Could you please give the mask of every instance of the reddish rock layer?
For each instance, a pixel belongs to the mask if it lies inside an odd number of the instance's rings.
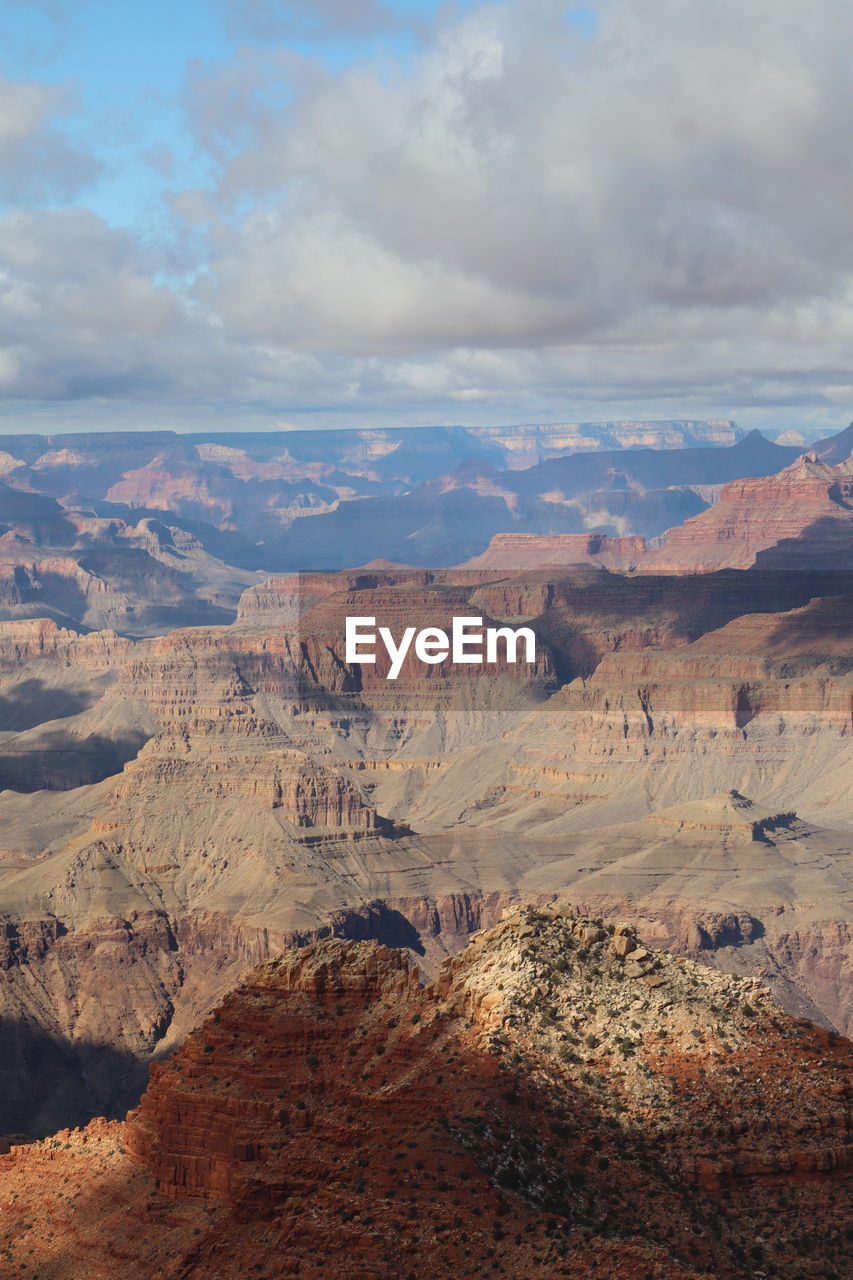
[[[853,542],[853,458],[832,467],[811,455],[806,455],[795,465],[769,478],[736,480],[722,487],[718,504],[667,533],[662,548],[650,552],[642,562],[644,571],[667,570],[706,572],[724,568],[774,567],[800,568],[804,567],[829,568],[849,558]]]
[[[585,1279],[734,1280],[758,1270],[795,1280],[843,1274],[851,1206],[851,1045],[783,1015],[759,988],[647,950],[628,926],[607,928],[564,907],[512,914],[447,965],[435,983],[422,990],[402,955],[371,944],[323,943],[256,969],[171,1061],[154,1068],[149,1090],[124,1127],[95,1125],[0,1156],[0,1255],[48,1280],[114,1280],[245,1280],[245,1276],[437,1280],[493,1273],[520,1280],[542,1275]]]
[[[587,564],[617,572],[634,571],[642,573],[706,573],[726,569],[769,568],[792,569],[831,569],[849,561],[853,540],[853,458],[832,465],[810,453],[782,472],[768,477],[737,479],[722,486],[717,503],[664,534],[659,545],[647,544],[642,537],[613,538],[600,534],[543,535],[500,533],[493,536],[486,551],[466,563],[466,567],[516,570]]]
[[[549,536],[513,533],[500,533],[493,536],[486,551],[466,562],[465,568],[534,569],[587,565],[619,571],[633,570],[645,560],[645,540],[638,536],[619,538],[609,537],[603,534],[570,534]]]

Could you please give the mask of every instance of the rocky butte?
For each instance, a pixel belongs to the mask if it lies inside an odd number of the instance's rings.
[[[650,553],[643,567],[706,572],[725,567],[830,568],[848,555],[853,537],[853,455],[833,466],[811,454],[807,454],[792,466],[771,478],[735,480],[722,488],[718,504],[667,533],[662,548]]]
[[[169,1061],[155,1066],[144,1099],[123,1124],[100,1121],[0,1155],[0,1254],[10,1274],[38,1275],[48,1280],[245,1280],[246,1276],[429,1280],[445,1276],[574,1277],[578,1280],[733,1280],[753,1275],[839,1280],[848,1273],[851,1238],[851,1042],[784,1014],[756,981],[738,979],[646,947],[631,927],[580,916],[572,906],[556,904],[541,910],[514,908],[422,986],[405,953],[371,943],[323,941],[254,968]]]

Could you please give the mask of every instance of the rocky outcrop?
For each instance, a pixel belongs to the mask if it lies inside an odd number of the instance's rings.
[[[667,530],[661,538],[647,542],[643,537],[609,537],[602,534],[567,534],[552,536],[529,533],[496,533],[484,552],[465,563],[471,567],[511,570],[535,570],[561,565],[586,564],[617,572],[660,573],[708,573],[726,569],[775,568],[791,570],[829,570],[849,560],[853,539],[853,457],[838,458],[834,465],[812,452],[778,474],[731,480],[713,493],[713,505]],[[827,445],[826,458],[836,458],[836,451]]]
[[[762,479],[736,480],[724,486],[716,505],[667,533],[662,548],[650,552],[643,562],[644,571],[666,570],[706,572],[722,568],[778,567],[797,568],[830,568],[848,556],[853,545],[853,457],[832,466],[810,453],[777,475]]]
[[[381,558],[427,566],[444,565],[484,554],[489,568],[586,563],[623,571],[643,562],[643,537],[653,539],[705,510],[726,483],[772,474],[796,459],[796,449],[770,443],[755,431],[743,437],[731,423],[578,424],[490,429],[433,428],[375,432],[345,431],[177,436],[168,432],[56,437],[5,437],[9,449],[0,449],[0,611],[12,619],[47,612],[59,620],[135,634],[154,634],[171,626],[225,620],[256,570],[339,569]],[[815,455],[837,463],[845,434],[817,444]],[[813,551],[827,534],[811,539]]]
[[[702,801],[673,806],[651,815],[649,820],[675,827],[680,833],[691,832],[714,833],[729,839],[738,838],[753,842],[765,840],[771,833],[788,828],[798,819],[793,811],[781,813],[761,812],[758,806],[735,790],[718,793]]]
[[[757,983],[721,975],[646,947],[630,925],[608,925],[561,902],[539,910],[516,909],[472,941],[424,988],[403,953],[372,944],[327,940],[255,968],[169,1061],[155,1066],[143,1101],[122,1126],[103,1122],[11,1150],[0,1158],[0,1202],[15,1206],[0,1217],[0,1249],[11,1266],[50,1267],[54,1280],[122,1275],[129,1280],[234,1280],[252,1274],[430,1280],[449,1274],[468,1280],[492,1258],[510,1280],[551,1272],[579,1279],[624,1280],[648,1270],[660,1280],[734,1280],[748,1269],[783,1275],[842,1273],[850,1209],[851,1045],[781,1013]]]
[[[400,566],[372,570],[369,566],[362,570],[332,574],[322,573],[298,573],[273,576],[242,594],[236,619],[241,622],[263,622],[273,616],[277,620],[283,618],[292,622],[300,619],[324,599],[342,592],[356,592],[402,586],[427,588],[438,576],[427,570],[420,571]]]
[[[486,568],[510,570],[533,569],[587,565],[618,571],[633,571],[644,561],[646,548],[643,537],[614,538],[603,534],[568,534],[548,536],[517,533],[500,533],[493,536],[486,551],[466,562],[465,568]]]
[[[148,517],[134,523],[64,506],[42,494],[9,490],[0,485],[0,619],[13,620],[45,616],[81,628],[112,629],[134,635],[159,633],[173,626],[231,620],[240,593],[254,581],[256,574],[229,565],[207,552],[201,542],[188,531]]]
[[[108,631],[100,631],[84,637],[76,631],[58,626],[56,621],[41,618],[13,623],[0,623],[0,674],[6,677],[17,675],[22,667],[34,660],[49,666],[80,666],[98,672],[120,670],[123,659],[132,652],[131,642]]]

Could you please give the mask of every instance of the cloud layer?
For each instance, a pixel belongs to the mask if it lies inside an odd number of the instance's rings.
[[[74,99],[68,90],[43,84],[19,83],[0,77],[0,202],[13,204],[72,198],[96,175],[98,167],[93,158],[70,143],[56,125],[56,121],[66,114]]]
[[[420,52],[400,66],[387,59],[334,74],[277,45],[244,47],[228,65],[193,68],[186,103],[216,176],[209,190],[172,193],[178,243],[205,245],[204,257],[176,272],[174,243],[151,249],[81,210],[12,212],[0,232],[0,292],[4,305],[0,385],[12,397],[167,397],[401,412],[428,406],[433,416],[461,420],[546,413],[699,411],[848,414],[853,393],[851,295],[853,276],[853,169],[848,140],[853,84],[853,13],[847,0],[815,0],[805,20],[801,0],[706,0],[605,0],[594,32],[550,0],[511,0],[438,23]],[[63,143],[50,119],[62,107],[29,86],[5,86],[0,113],[0,180],[10,196],[36,198],[50,170],[56,190],[77,190],[90,162]],[[321,5],[241,4],[242,26],[281,41],[310,19],[331,32],[343,22],[369,33],[389,20],[389,5],[328,1]]]

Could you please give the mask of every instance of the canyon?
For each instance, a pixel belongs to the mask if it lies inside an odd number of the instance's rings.
[[[486,550],[466,562],[470,568],[533,569],[583,564],[619,572],[659,573],[664,572],[702,573],[732,568],[824,569],[845,562],[853,539],[853,453],[831,464],[812,452],[775,475],[731,481],[721,487],[714,504],[698,514],[693,515],[650,542],[641,536],[613,537],[605,533],[539,535],[531,533],[504,532],[493,535]]]
[[[366,1277],[476,1274],[677,1277],[842,1276],[847,1239],[853,973],[853,428],[801,451],[725,424],[625,423],[462,431],[258,435],[0,440],[0,1154],[0,1259],[43,1280],[283,1275]],[[348,620],[372,618],[392,636],[453,634],[455,618],[536,637],[517,663],[501,645],[487,664],[455,663],[452,652],[376,645],[372,664],[347,651]]]
[[[495,534],[655,538],[710,507],[725,482],[771,475],[798,459],[799,449],[739,431],[732,423],[628,423],[480,429],[430,428],[390,431],[196,433],[150,432],[0,437],[0,618],[52,616],[61,623],[146,635],[182,624],[227,621],[254,574],[357,566],[380,557],[434,568],[482,554]],[[813,445],[815,457],[838,462],[853,450],[850,429]]]
[[[55,1280],[105,1280],[275,1277],[471,1277],[488,1272],[524,1280],[532,1276],[732,1280],[757,1271],[794,1280],[842,1276],[850,1255],[851,1043],[782,1013],[756,981],[729,977],[646,946],[629,924],[607,925],[562,902],[543,909],[513,908],[423,985],[403,951],[331,938],[254,967],[167,1063],[155,1064],[143,1099],[122,1124],[99,1121],[0,1154],[0,1199],[12,1209],[0,1222],[0,1253],[9,1268]]]
[[[851,574],[729,570],[718,574],[625,577],[591,570],[510,574],[465,569],[411,571],[382,566],[339,574],[287,575],[248,589],[231,626],[189,628],[137,640],[102,631],[82,635],[43,619],[0,624],[0,699],[16,725],[0,734],[0,904],[0,1007],[13,1063],[0,1080],[0,1130],[40,1134],[99,1115],[118,1118],[140,1093],[148,1063],[171,1052],[251,965],[328,933],[411,948],[429,973],[471,933],[516,900],[545,902],[568,890],[597,915],[633,919],[655,942],[737,974],[759,974],[788,1009],[843,1032],[850,1031],[851,848]],[[395,681],[387,681],[387,654],[368,667],[345,662],[345,618],[379,616],[396,632],[406,625],[443,626],[472,613],[489,625],[526,624],[537,634],[536,663],[483,668],[442,662],[426,667],[409,652]]]

